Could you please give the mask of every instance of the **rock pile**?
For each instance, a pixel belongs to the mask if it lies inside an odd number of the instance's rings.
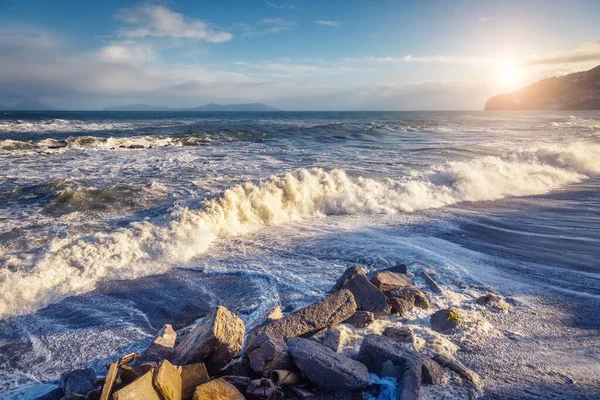
[[[418,399],[422,385],[441,385],[447,382],[449,374],[457,375],[478,394],[481,389],[477,375],[449,355],[420,353],[411,348],[416,336],[409,326],[388,326],[381,334],[365,334],[358,353],[350,356],[343,354],[343,342],[339,324],[349,324],[362,329],[393,313],[403,315],[414,307],[430,309],[430,297],[416,287],[404,264],[374,273],[369,279],[365,270],[357,266],[347,269],[326,298],[285,316],[280,309],[273,310],[265,321],[248,333],[241,318],[223,306],[219,306],[193,328],[180,331],[180,338],[170,325],[164,325],[147,349],[139,354],[129,354],[110,364],[105,377],[98,380],[93,369],[81,369],[62,374],[59,388],[38,399],[147,400],[221,400],[334,399],[364,398],[366,394],[377,397],[380,389],[372,376],[396,378],[395,400]],[[443,309],[432,313],[430,320],[432,329],[445,334],[461,329],[460,309]],[[481,304],[501,304],[497,296],[478,299]],[[439,290],[439,286],[428,276],[427,284]]]

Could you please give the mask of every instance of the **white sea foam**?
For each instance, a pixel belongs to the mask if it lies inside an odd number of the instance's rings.
[[[164,272],[172,265],[186,263],[207,250],[214,239],[255,231],[266,225],[279,225],[303,219],[332,215],[349,214],[410,212],[469,201],[493,200],[513,196],[541,194],[600,173],[600,145],[586,142],[576,142],[562,145],[539,145],[500,157],[482,157],[468,161],[450,162],[398,179],[377,180],[350,177],[342,170],[303,169],[280,177],[272,177],[258,184],[249,183],[226,190],[222,196],[202,203],[197,209],[178,207],[163,221],[133,223],[128,227],[79,239],[56,239],[50,243],[45,253],[31,265],[10,254],[1,255],[4,266],[0,271],[0,317],[30,312],[68,295],[90,291],[101,279],[127,279]]]

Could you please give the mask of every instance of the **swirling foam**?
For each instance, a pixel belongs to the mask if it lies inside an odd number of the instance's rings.
[[[171,265],[186,263],[206,251],[215,239],[255,231],[266,225],[279,225],[302,219],[344,214],[411,212],[463,202],[493,200],[506,197],[541,194],[600,173],[600,144],[577,142],[563,145],[542,145],[512,153],[504,157],[483,157],[461,162],[451,162],[398,179],[377,180],[350,177],[342,170],[303,169],[281,177],[272,177],[258,184],[249,183],[226,190],[221,197],[203,202],[197,209],[177,208],[162,221],[132,223],[129,227],[74,240],[58,239],[51,242],[46,251],[33,265],[22,264],[16,255],[0,254],[4,267],[0,271],[0,317],[31,312],[69,295],[83,293],[92,289],[102,279],[129,279],[167,271]]]

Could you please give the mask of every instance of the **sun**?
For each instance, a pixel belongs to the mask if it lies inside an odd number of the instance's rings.
[[[521,75],[519,71],[514,67],[507,67],[502,70],[501,71],[498,79],[498,83],[502,86],[509,89],[516,88],[520,86],[521,80]]]

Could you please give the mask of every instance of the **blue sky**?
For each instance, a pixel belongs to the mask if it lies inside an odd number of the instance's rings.
[[[479,109],[490,95],[510,91],[544,77],[588,69],[600,63],[600,3],[596,1],[425,1],[349,0],[342,1],[266,0],[141,2],[131,1],[1,0],[0,5],[0,105],[33,98],[66,109],[98,109],[106,106],[139,103],[184,107],[209,103],[263,102],[287,110],[360,110]]]

